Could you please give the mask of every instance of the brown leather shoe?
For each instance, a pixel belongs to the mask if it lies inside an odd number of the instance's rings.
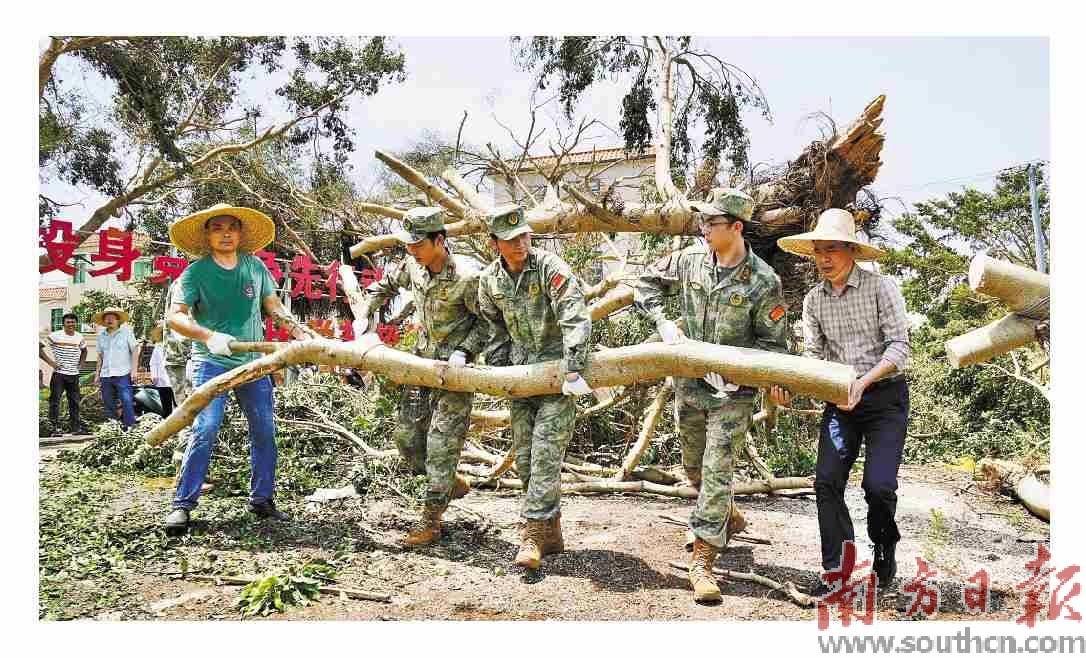
[[[442,533],[442,516],[445,510],[445,506],[426,505],[423,510],[422,517],[416,525],[404,538],[401,542],[407,547],[418,547],[430,545],[438,540]]]

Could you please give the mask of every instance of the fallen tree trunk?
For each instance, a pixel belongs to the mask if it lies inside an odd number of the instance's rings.
[[[1051,510],[1049,486],[1038,479],[1022,465],[1010,461],[994,459],[982,459],[977,465],[978,470],[987,480],[989,486],[1008,490],[1023,503],[1030,512],[1046,521],[1050,521]]]
[[[216,397],[237,386],[264,376],[289,365],[313,363],[354,367],[386,376],[396,383],[455,391],[478,392],[501,397],[518,398],[560,393],[564,370],[560,360],[521,366],[493,367],[454,367],[445,362],[421,358],[380,344],[372,334],[366,334],[371,338],[347,343],[329,339],[309,339],[274,347],[275,351],[216,377],[195,389],[185,401],[146,436],[149,445],[157,445],[193,422],[200,411]],[[795,393],[844,404],[855,373],[851,367],[819,360],[752,349],[687,341],[674,345],[652,343],[605,350],[591,355],[583,377],[594,388],[655,380],[670,375],[698,378],[711,371],[719,372],[731,382],[754,387],[785,386]],[[241,344],[232,341],[231,350],[240,351]]]
[[[754,247],[766,255],[762,245],[772,245],[777,237],[803,231],[819,212],[830,207],[843,207],[856,201],[858,191],[873,182],[881,165],[880,154],[885,138],[879,130],[885,96],[879,96],[866,106],[858,118],[840,133],[833,132],[827,140],[814,142],[771,181],[761,182],[750,191],[758,203],[748,231],[760,243]],[[676,235],[700,235],[687,201],[669,180],[661,179],[660,170],[667,171],[668,158],[657,158],[655,177],[662,204],[627,204],[619,208],[609,208],[583,191],[563,185],[570,202],[552,198],[526,212],[526,221],[536,233],[547,234],[598,232],[642,232]],[[450,237],[486,232],[486,226],[462,204],[425,179],[421,173],[389,155],[378,151],[378,157],[403,178],[463,220],[446,224],[446,229]],[[393,235],[370,236],[350,248],[351,258],[397,245]],[[474,209],[485,205],[479,197],[453,177],[442,175]]]

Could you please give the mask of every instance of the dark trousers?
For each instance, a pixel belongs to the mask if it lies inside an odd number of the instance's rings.
[[[49,417],[54,429],[58,425],[60,401],[63,394],[67,395],[69,418],[69,428],[73,433],[78,431],[81,426],[79,415],[80,396],[79,379],[79,374],[62,374],[58,372],[53,372],[50,383]]]
[[[827,404],[822,418],[815,478],[815,486],[823,569],[827,571],[838,568],[844,540],[854,540],[853,528],[844,496],[850,471],[859,453],[861,442],[867,443],[862,484],[868,506],[867,527],[869,537],[875,544],[887,544],[899,541],[900,535],[894,517],[896,511],[898,482],[897,475],[903,452],[909,408],[909,390],[904,378],[895,381],[875,383],[866,390],[859,404],[850,412],[842,411],[832,404]]]
[[[155,387],[159,395],[162,408],[162,415],[164,418],[169,416],[172,412],[174,405],[174,397],[172,387]]]

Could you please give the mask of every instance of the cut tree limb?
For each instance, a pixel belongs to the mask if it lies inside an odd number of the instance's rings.
[[[990,485],[1010,490],[1030,512],[1046,521],[1051,521],[1050,492],[1049,486],[1041,481],[1023,466],[1014,462],[996,459],[981,459],[976,468],[987,480]]]
[[[998,298],[1012,311],[1036,319],[1041,320],[1049,318],[1048,303],[1050,292],[1050,279],[1049,275],[1025,267],[989,257],[981,252],[972,259],[969,270],[969,283],[972,290]]]
[[[429,182],[422,173],[392,155],[380,150],[375,150],[375,156],[393,170],[402,178],[423,192],[432,200],[448,210],[458,217],[464,218],[468,213],[468,209],[463,204],[452,197],[439,187]]]
[[[590,481],[571,483],[562,483],[562,494],[647,494],[690,499],[696,499],[699,494],[698,490],[689,486],[665,486],[646,481],[619,482],[603,479]],[[783,489],[805,489],[813,486],[813,479],[809,477],[791,477],[789,478],[777,478],[774,482],[775,487]],[[763,482],[751,482],[747,483],[733,483],[733,495],[747,495],[759,493],[768,493],[773,490]],[[521,487],[521,479],[503,479],[498,481],[505,487]],[[480,477],[474,480],[473,485],[486,486],[490,483]]]
[[[312,363],[353,367],[386,376],[396,383],[455,391],[478,392],[501,397],[518,398],[559,393],[565,372],[561,360],[518,366],[496,367],[454,367],[445,362],[426,359],[373,342],[377,339],[368,333],[372,340],[348,342],[319,338],[295,342],[214,378],[197,388],[174,412],[147,435],[149,444],[157,445],[193,422],[200,411],[216,397],[235,387],[269,374],[289,365]],[[674,345],[650,343],[605,350],[590,355],[583,376],[592,388],[623,385],[660,379],[669,375],[698,379],[711,371],[720,373],[731,382],[759,388],[775,384],[787,387],[795,393],[843,404],[856,373],[849,366],[808,358],[753,349],[687,341]]]
[[[969,271],[969,286],[975,291],[996,297],[1005,303],[1013,312],[994,322],[947,341],[945,347],[950,364],[954,369],[980,363],[1037,341],[1037,326],[1049,318],[1050,277],[1042,273],[1004,261],[993,259],[982,253],[972,259]]]
[[[955,369],[987,361],[995,357],[1036,341],[1036,330],[1041,321],[1026,318],[1012,313],[994,322],[947,341],[944,346],[950,366]]]

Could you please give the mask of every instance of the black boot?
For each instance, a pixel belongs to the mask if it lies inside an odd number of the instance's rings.
[[[897,542],[889,542],[874,545],[874,558],[873,569],[876,575],[879,589],[884,589],[889,587],[892,583],[897,571],[896,559],[895,555]]]
[[[267,518],[279,521],[289,521],[290,517],[285,513],[276,509],[274,502],[272,500],[268,500],[259,504],[249,503],[249,511],[255,515],[262,518]]]

